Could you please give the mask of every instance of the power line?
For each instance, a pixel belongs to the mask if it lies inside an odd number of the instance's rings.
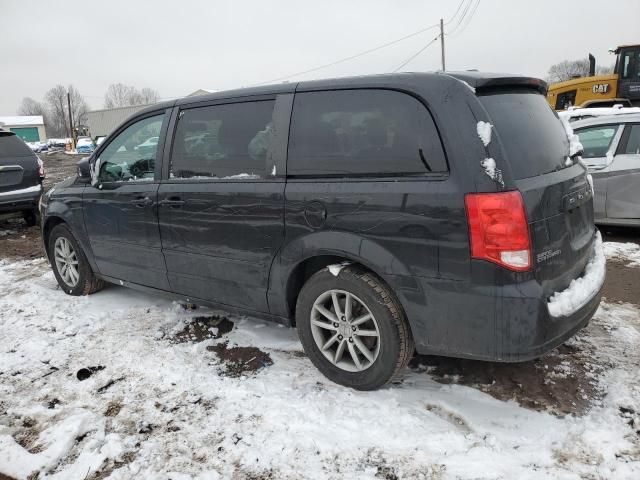
[[[443,35],[443,31],[441,28],[441,33],[423,47],[421,47],[418,51],[402,62],[399,66],[392,70],[394,73],[401,69],[409,63],[418,56]],[[446,22],[442,25],[447,25],[451,23],[455,20],[463,5],[466,5],[459,20],[454,30],[462,22],[470,7],[473,1],[474,0],[469,0],[469,3],[466,4],[467,0],[461,0],[456,10],[451,18]]]
[[[453,28],[451,31],[451,33],[455,32],[460,26],[463,21],[464,21],[466,16],[469,11],[469,9],[473,3],[474,0],[469,0],[468,4],[467,2],[464,9],[457,23]]]
[[[354,55],[349,56],[327,64],[321,65],[317,67],[285,76],[276,78],[255,84],[253,85],[260,85],[277,82],[316,71],[342,63],[376,51],[382,49],[418,35],[427,31],[438,27],[438,24],[434,24],[405,36],[359,53]]]
[[[428,43],[414,54],[411,56],[392,71],[394,73],[401,69],[419,55],[431,45],[435,42],[440,38],[440,34],[433,39],[433,40]]]
[[[480,4],[481,0],[477,0],[476,4],[475,5],[471,11],[467,20],[463,26],[462,26],[461,30],[456,33],[451,37],[454,38],[460,35],[468,26],[471,22],[474,15]]]
[[[446,25],[447,25],[453,21],[458,14],[462,6],[466,1],[467,0],[461,0],[461,1],[452,17],[448,21],[443,24]]]

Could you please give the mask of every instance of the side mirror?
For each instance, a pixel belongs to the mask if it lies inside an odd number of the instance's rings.
[[[81,160],[77,162],[77,171],[78,177],[84,181],[90,181],[91,177],[91,168],[90,163],[91,157],[86,157],[81,159]]]

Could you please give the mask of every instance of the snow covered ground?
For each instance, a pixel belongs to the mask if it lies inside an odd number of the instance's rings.
[[[619,242],[604,242],[605,255],[609,258],[618,260],[630,266],[640,267],[640,245],[636,243],[628,242],[623,243]]]
[[[640,307],[629,304],[604,303],[587,329],[569,343],[573,355],[585,358],[585,372],[596,393],[585,411],[567,416],[529,409],[513,401],[497,400],[479,388],[438,382],[429,367],[408,369],[398,383],[376,392],[357,392],[332,384],[319,374],[304,355],[294,330],[240,318],[220,321],[211,310],[187,310],[166,300],[114,286],[88,297],[68,297],[60,291],[45,259],[0,262],[0,478],[25,479],[36,471],[39,479],[159,479],[276,478],[571,479],[640,479]],[[545,383],[576,374],[570,363],[549,370]],[[636,256],[634,248],[604,246],[609,257]]]

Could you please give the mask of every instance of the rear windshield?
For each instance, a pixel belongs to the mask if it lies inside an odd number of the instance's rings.
[[[481,102],[487,110],[504,148],[515,179],[522,179],[540,175],[564,168],[569,151],[569,143],[563,127],[557,115],[547,102],[544,96],[534,91],[523,89],[497,92],[478,96]]]
[[[23,140],[19,138],[14,134],[0,133],[0,158],[24,156],[32,156],[33,153],[29,147],[25,144]]]

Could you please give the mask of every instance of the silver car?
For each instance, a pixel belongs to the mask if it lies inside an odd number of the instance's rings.
[[[571,124],[584,147],[583,159],[593,177],[595,193],[594,197],[595,223],[605,225],[640,226],[640,113],[626,115],[602,116],[577,121]]]

